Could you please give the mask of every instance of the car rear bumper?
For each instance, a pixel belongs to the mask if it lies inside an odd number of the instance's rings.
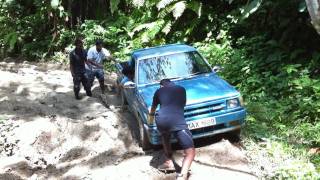
[[[218,115],[216,116],[212,116],[216,118],[217,123],[216,125],[202,128],[196,129],[191,130],[194,139],[211,136],[218,134],[224,133],[236,130],[241,128],[241,127],[244,123],[246,115],[246,111],[245,109],[241,109],[241,110],[236,111]],[[151,144],[156,145],[161,144],[160,135],[156,127],[150,127],[145,124],[145,127],[148,133],[149,140]],[[172,142],[176,141],[173,137]]]

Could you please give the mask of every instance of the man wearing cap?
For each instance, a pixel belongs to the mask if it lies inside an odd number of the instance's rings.
[[[156,125],[161,135],[162,143],[166,159],[164,163],[157,168],[160,170],[174,170],[174,163],[172,157],[172,153],[170,141],[171,134],[174,135],[180,145],[184,151],[185,156],[183,160],[181,171],[177,175],[177,179],[182,180],[186,180],[188,175],[188,171],[195,156],[195,152],[194,145],[191,132],[189,130],[184,117],[184,107],[186,104],[186,90],[182,86],[176,85],[168,79],[164,79],[160,81],[160,88],[154,93],[152,105],[149,114],[148,123],[153,124],[155,112],[158,105],[160,105],[160,109],[158,113],[155,118],[156,120]]]
[[[75,41],[75,49],[71,52],[69,56],[70,62],[70,69],[73,79],[74,86],[74,90],[75,98],[79,100],[80,98],[79,94],[80,90],[80,82],[83,85],[86,92],[87,96],[92,96],[91,89],[89,83],[88,78],[85,73],[85,64],[87,60],[87,54],[83,47],[83,43],[81,39],[79,38],[78,37]]]
[[[100,85],[101,91],[101,92],[103,95],[105,91],[104,80],[104,73],[103,64],[104,60],[108,59],[113,60],[113,58],[110,53],[107,49],[103,48],[103,41],[101,40],[97,40],[95,46],[91,47],[88,51],[87,58],[88,62],[86,67],[88,76],[89,76],[89,82],[91,87],[92,87],[95,76],[98,80]]]

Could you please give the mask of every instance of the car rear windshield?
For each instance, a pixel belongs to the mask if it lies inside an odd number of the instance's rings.
[[[183,52],[185,53],[180,53],[163,56],[154,57],[146,59],[139,60],[138,69],[138,84],[147,84],[159,82],[162,79],[169,78],[167,79],[182,78],[187,78],[193,75],[211,72],[211,68],[208,65],[198,53],[199,52]]]

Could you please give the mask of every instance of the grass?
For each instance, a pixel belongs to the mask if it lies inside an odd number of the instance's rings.
[[[0,124],[4,123],[5,117],[4,116],[0,116]]]
[[[302,141],[293,141],[300,138],[292,138],[292,133],[296,131],[293,129],[293,125],[285,125],[277,124],[277,121],[269,118],[268,111],[264,108],[260,107],[256,112],[255,109],[251,108],[249,103],[248,108],[249,113],[243,133],[243,141],[246,152],[256,171],[260,177],[268,179],[320,179],[320,163],[319,165],[320,159],[319,154],[309,154],[310,147],[310,143],[299,143]],[[303,129],[304,131],[308,131],[308,129]],[[301,131],[301,129],[297,128],[296,129]]]

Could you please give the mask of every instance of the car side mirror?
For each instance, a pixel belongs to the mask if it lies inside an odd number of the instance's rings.
[[[220,72],[223,71],[223,67],[219,66],[214,66],[212,69],[212,71],[218,73],[216,72]]]
[[[127,81],[129,82],[124,83],[123,87],[127,89],[131,89],[136,87],[136,84],[133,82],[131,81]]]

